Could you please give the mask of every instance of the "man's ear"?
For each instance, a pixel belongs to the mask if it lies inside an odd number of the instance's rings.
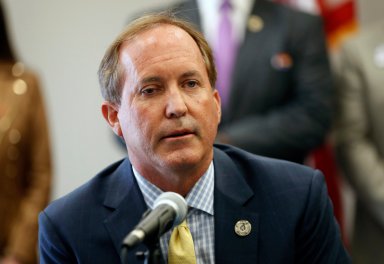
[[[216,89],[213,91],[214,95],[213,94],[216,106],[216,109],[218,117],[218,123],[222,122],[221,121],[222,114],[221,107],[221,98],[217,89]]]
[[[102,104],[101,108],[103,116],[112,129],[116,135],[122,137],[122,132],[119,119],[118,116],[119,108],[117,105],[107,101],[104,101]]]

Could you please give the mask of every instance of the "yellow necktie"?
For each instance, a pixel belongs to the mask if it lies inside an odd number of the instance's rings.
[[[172,233],[169,244],[168,257],[168,264],[196,264],[196,260],[193,240],[185,219],[179,226],[175,227]]]

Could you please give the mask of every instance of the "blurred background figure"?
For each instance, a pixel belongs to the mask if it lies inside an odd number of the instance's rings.
[[[317,168],[326,162],[327,167],[321,166],[325,175],[330,196],[334,205],[335,216],[342,228],[343,219],[339,186],[334,171],[336,166],[323,156],[323,149],[329,149],[325,142],[331,131],[334,101],[334,89],[323,21],[321,16],[307,12],[299,11],[288,5],[293,3],[280,0],[275,2],[264,0],[251,1],[245,0],[217,0],[213,1],[191,0],[182,2],[172,7],[176,15],[192,22],[205,34],[215,52],[216,62],[218,66],[218,78],[217,87],[223,99],[223,117],[219,130],[218,141],[235,145],[257,154],[283,159],[299,163],[306,163]],[[235,53],[231,56],[222,57],[221,51],[225,54]],[[223,43],[235,43],[231,45],[223,45]]]
[[[49,140],[43,102],[40,92],[37,77],[32,73],[26,70],[23,65],[17,61],[12,51],[5,22],[5,16],[4,11],[0,1],[0,182],[0,264],[19,263],[37,263],[37,215],[46,205],[49,198],[51,178],[52,173]]]
[[[256,154],[303,163],[309,153],[323,143],[325,137],[330,129],[332,112],[332,82],[322,23],[320,17],[293,10],[285,6],[265,0],[250,1],[246,0],[218,0],[214,1],[193,0],[181,2],[172,8],[178,16],[194,23],[205,35],[214,51],[218,72],[217,88],[221,94],[223,115],[219,130],[218,141],[235,145]]]
[[[384,109],[384,19],[380,22],[361,29],[359,35],[345,42],[340,53],[340,66],[338,82],[338,111],[335,134],[338,157],[345,176],[349,181],[355,192],[357,203],[356,202],[355,219],[352,234],[351,253],[355,264],[384,263],[384,252],[383,248],[384,242],[384,121],[383,117]]]

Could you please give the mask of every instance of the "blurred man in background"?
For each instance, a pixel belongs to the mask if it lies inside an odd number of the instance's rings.
[[[338,73],[337,92],[338,107],[335,130],[338,157],[345,176],[351,184],[355,193],[357,200],[351,246],[351,251],[354,263],[359,264],[384,263],[384,252],[382,246],[384,242],[384,121],[383,117],[384,109],[384,20],[368,27],[362,28],[359,35],[349,40],[343,45],[340,55],[340,69]]]

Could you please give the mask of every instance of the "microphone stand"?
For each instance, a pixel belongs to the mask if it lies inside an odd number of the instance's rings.
[[[139,260],[143,260],[143,264],[164,264],[164,263],[161,252],[159,242],[158,240],[149,240],[145,245],[147,246],[148,250],[144,252],[140,251],[136,252],[136,258]],[[129,264],[127,260],[127,257],[129,249],[125,246],[123,246],[121,250],[121,253],[123,264]]]
[[[129,251],[130,250],[140,244],[145,244],[148,250],[145,252],[137,252],[136,257],[139,261],[144,260],[144,264],[164,264],[164,261],[162,257],[159,242],[160,236],[166,232],[166,231],[171,229],[174,223],[179,224],[186,217],[188,208],[187,203],[181,195],[171,192],[164,192],[154,201],[154,209],[148,209],[143,215],[139,223],[124,239],[122,243],[121,254],[122,262],[126,264]]]
[[[164,262],[162,258],[159,242],[160,241],[155,241],[152,243],[147,243],[148,250],[145,255],[146,255],[146,258],[144,262],[146,264],[163,264]]]

